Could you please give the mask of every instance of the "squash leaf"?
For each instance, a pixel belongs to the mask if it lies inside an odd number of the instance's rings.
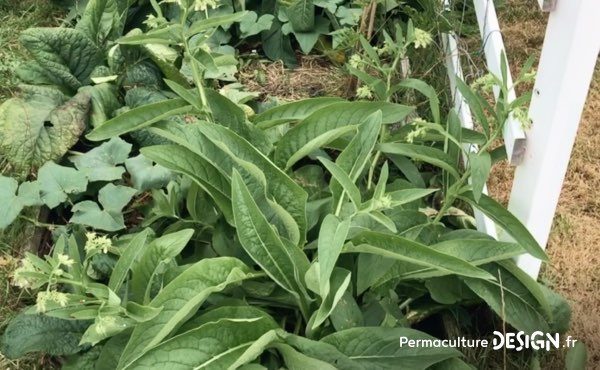
[[[73,215],[69,222],[87,225],[101,230],[110,231],[116,231],[125,228],[124,220],[122,210],[126,206],[137,191],[135,189],[123,186],[116,186],[110,183],[99,190],[98,200],[103,209],[96,203],[92,201],[83,201],[76,204],[72,207]]]

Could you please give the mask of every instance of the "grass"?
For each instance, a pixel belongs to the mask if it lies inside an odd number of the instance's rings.
[[[27,28],[37,26],[52,26],[60,23],[58,16],[62,14],[62,10],[47,0],[0,0],[0,104],[11,97],[16,93],[17,81],[13,70],[24,60],[25,53],[18,43],[18,36],[21,31]],[[34,236],[35,229],[28,223],[18,219],[11,227],[0,233],[0,332],[2,332],[10,319],[16,315],[26,304],[33,302],[33,298],[29,292],[13,287],[10,283],[12,271],[16,268],[19,259],[25,251],[31,248],[30,242]],[[48,356],[34,354],[28,355],[17,361],[12,361],[5,358],[0,353],[0,369],[21,370],[54,369],[55,367]],[[3,174],[7,174],[8,168],[0,160],[0,170]]]

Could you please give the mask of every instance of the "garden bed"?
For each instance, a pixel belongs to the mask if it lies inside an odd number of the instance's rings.
[[[335,48],[325,53],[321,36],[316,44],[323,57],[299,57],[299,69],[285,68],[283,62],[268,63],[262,53],[272,56],[263,32],[273,32],[285,42],[271,14],[245,15],[224,9],[180,12],[176,5],[132,8],[137,16],[127,20],[96,1],[72,30],[30,30],[23,41],[38,64],[19,74],[33,85],[61,85],[59,90],[25,87],[20,98],[5,105],[5,117],[38,101],[51,107],[40,124],[47,130],[77,127],[78,133],[54,143],[58,150],[20,159],[16,140],[5,133],[2,149],[16,179],[3,176],[3,196],[26,211],[40,207],[52,209],[47,219],[33,222],[54,232],[44,260],[29,254],[15,271],[17,284],[40,291],[28,312],[19,314],[6,328],[1,351],[11,359],[32,351],[48,352],[72,368],[144,368],[190,343],[209,350],[210,356],[193,350],[177,360],[196,366],[218,359],[219,365],[246,368],[306,366],[309,361],[316,368],[425,368],[432,366],[463,366],[457,351],[437,349],[413,351],[392,346],[402,336],[417,338],[458,334],[430,327],[450,312],[463,315],[473,308],[488,311],[498,330],[504,321],[518,330],[565,331],[565,304],[559,296],[520,273],[508,258],[526,251],[542,257],[542,250],[519,222],[497,203],[481,193],[492,163],[500,159],[496,138],[509,111],[495,106],[479,117],[481,131],[461,130],[441,91],[422,81],[414,57],[430,55],[424,50],[433,41],[424,29],[436,31],[440,20],[423,21],[429,9],[411,14],[408,8],[380,9],[384,16],[398,17],[398,27],[389,26],[370,42],[357,34],[345,52],[344,67],[330,63]],[[52,38],[76,38],[90,54],[84,56],[103,68],[83,70],[75,57],[62,66],[44,66],[41,50],[59,55]],[[518,243],[501,243],[473,230],[470,210],[475,207],[496,220]],[[343,18],[365,13],[362,8],[316,7],[317,25],[325,16],[360,29],[360,18]],[[277,21],[292,28],[294,45],[307,50],[305,25],[277,12]],[[225,41],[227,33],[248,50],[262,45],[241,61],[240,74],[231,73],[238,63]],[[476,142],[484,149],[470,156],[470,166],[458,160],[463,142]],[[234,354],[208,344],[209,337],[227,330],[227,347],[240,348]],[[20,230],[31,216],[5,213],[3,226]],[[32,340],[37,330],[64,337],[59,347]],[[352,342],[369,337],[374,342],[363,349],[372,360],[358,360]],[[472,94],[472,108],[486,106],[478,91],[464,84],[462,92]],[[145,29],[123,37],[127,21]],[[3,258],[5,268],[14,270],[15,260]],[[153,16],[144,24],[137,18],[144,12]],[[458,325],[458,333],[471,323],[467,319]],[[345,101],[324,96],[352,98]],[[478,361],[471,353],[465,360]],[[472,186],[465,181],[472,174]]]

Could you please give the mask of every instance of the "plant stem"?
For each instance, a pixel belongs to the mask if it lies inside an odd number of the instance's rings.
[[[33,224],[36,227],[44,227],[49,229],[53,229],[57,227],[55,226],[57,225],[40,222],[37,220],[21,215],[19,215],[19,218],[29,222]]]
[[[396,56],[392,64],[391,68],[387,74],[386,85],[386,102],[391,102],[391,93],[390,95],[392,80],[398,66],[399,61],[403,58],[405,52],[399,52]],[[377,150],[374,157],[369,170],[367,184],[367,190],[370,190],[372,187],[375,168],[381,155],[381,151]],[[383,141],[385,134],[385,126],[382,125],[380,133],[379,142]]]
[[[209,122],[213,122],[213,119],[211,110],[207,100],[203,84],[204,82],[201,71],[199,69],[190,47],[188,39],[184,31],[185,27],[183,26],[181,36],[183,42],[184,52],[188,56],[191,67],[195,85],[198,91],[202,105],[206,111],[207,115],[207,119]],[[184,26],[187,19],[188,13],[188,9],[184,9],[182,20],[182,25]]]

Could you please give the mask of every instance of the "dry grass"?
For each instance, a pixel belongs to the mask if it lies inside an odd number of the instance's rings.
[[[299,66],[293,69],[285,68],[282,62],[264,62],[260,60],[255,60],[242,67],[240,74],[240,82],[247,86],[247,90],[261,93],[266,96],[276,97],[283,100],[297,100],[311,97],[326,96],[346,96],[350,77],[323,57],[315,56],[301,56]]]
[[[600,128],[600,64],[596,70],[561,194],[548,246],[550,261],[543,272],[542,279],[567,298],[572,304],[572,322],[569,334],[586,344],[588,351],[588,369],[600,369],[600,317],[597,310],[600,305],[600,268],[597,246],[600,236],[600,143],[600,136],[596,135]],[[513,72],[517,72],[528,56],[533,54],[539,56],[543,42],[545,26],[545,16],[539,13],[531,0],[507,0],[500,12],[500,17],[508,54]],[[490,190],[495,197],[506,204],[510,195],[512,180],[512,169],[505,165],[495,167],[489,183]],[[563,352],[545,362],[544,369],[563,369]]]

